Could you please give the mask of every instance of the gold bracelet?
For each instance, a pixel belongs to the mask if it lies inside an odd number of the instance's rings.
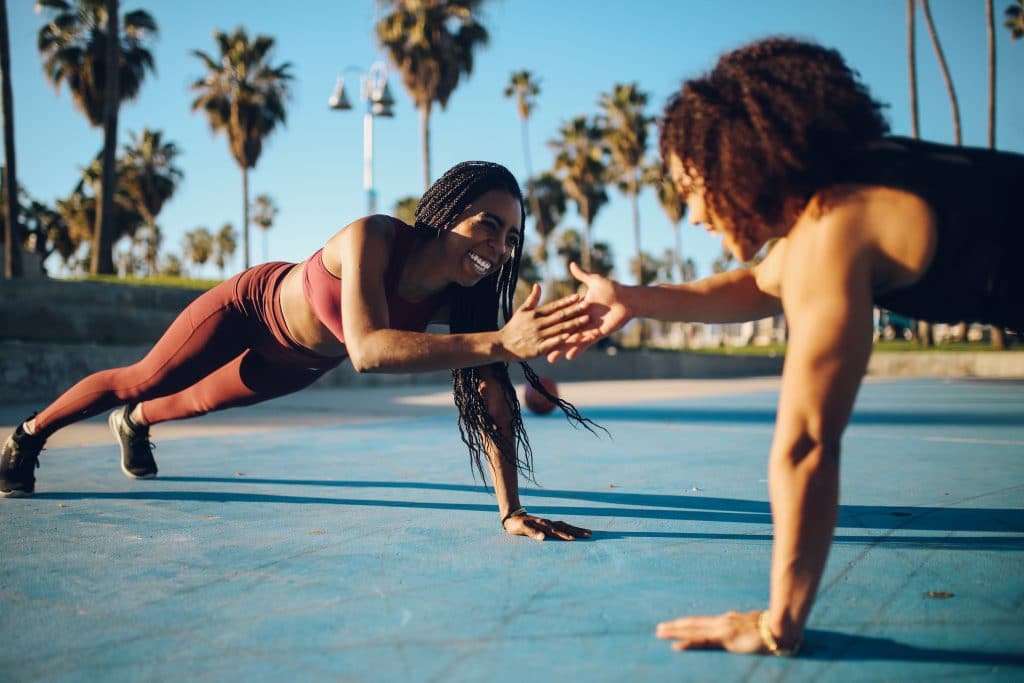
[[[802,640],[798,639],[792,647],[788,648],[780,647],[768,623],[769,611],[765,610],[758,615],[757,626],[760,638],[768,653],[774,656],[789,657],[795,656],[799,651]]]
[[[502,516],[501,523],[502,529],[505,529],[505,524],[509,518],[517,516],[525,516],[529,514],[525,507],[520,507],[514,510],[513,510],[503,517]]]

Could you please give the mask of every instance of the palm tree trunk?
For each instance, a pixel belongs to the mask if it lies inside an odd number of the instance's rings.
[[[424,191],[431,185],[430,134],[430,125],[431,103],[428,102],[420,108],[421,146],[423,166],[424,186]]]
[[[907,0],[908,52],[908,84],[910,99],[912,138],[919,139],[919,120],[916,71],[916,36],[915,15],[916,9],[915,0]],[[925,321],[916,321],[915,332],[920,344],[927,346],[931,346],[932,333],[930,325]]]
[[[674,239],[673,262],[673,269],[681,284],[684,280],[682,260],[681,243],[681,223],[677,222],[673,224]]]
[[[637,257],[637,284],[642,286],[644,282],[644,261],[641,242],[638,201],[638,187],[639,183],[636,174],[640,171],[637,169],[629,180],[628,185],[628,190],[630,198],[635,246]],[[640,319],[638,333],[638,345],[642,348],[646,346],[647,332],[647,321]]]
[[[928,29],[939,63],[951,102],[954,128],[954,139],[957,146],[962,144],[959,109],[957,99],[949,70],[937,34],[931,14],[928,0],[920,0]]]
[[[996,68],[995,29],[993,0],[986,0],[988,63],[988,144],[990,149],[994,149],[996,144]]]
[[[4,278],[9,279],[22,275],[21,260],[22,229],[18,223],[19,212],[16,168],[15,157],[13,107],[10,62],[10,47],[6,4],[6,0],[0,0],[0,78],[2,78],[2,100],[3,134],[5,153],[5,165],[3,180],[6,193],[6,200],[3,208],[5,221],[4,248]]]
[[[907,21],[908,33],[907,37],[908,55],[908,83],[911,119],[911,132],[914,139],[919,139],[919,121],[916,72],[916,39],[915,16],[915,0],[907,0]]]
[[[995,40],[995,28],[993,0],[986,0],[986,7],[988,62],[988,147],[994,150],[996,141],[996,63]],[[990,327],[991,335],[991,344],[994,349],[1005,349],[1005,340],[1002,328],[996,325]]]
[[[249,188],[248,167],[242,164],[243,198],[243,269],[248,269],[250,266],[250,235],[249,212]]]
[[[543,223],[543,216],[541,215],[539,203],[533,188],[533,176],[530,149],[529,144],[528,117],[521,117],[521,129],[524,163],[527,176],[526,192],[535,223],[535,230],[540,237],[542,250],[545,256],[547,255],[546,240],[547,232]],[[540,265],[544,291],[548,290],[549,270],[545,259]]]
[[[107,21],[106,32],[106,62],[104,92],[104,144],[102,162],[101,196],[96,218],[90,269],[92,274],[114,274],[112,251],[114,195],[116,188],[115,157],[117,140],[119,97],[119,0],[106,0]]]
[[[585,199],[580,202],[580,207],[584,223],[584,228],[582,238],[582,251],[581,256],[582,266],[585,271],[591,272],[590,223],[589,202]]]
[[[630,197],[633,227],[635,245],[638,265],[637,284],[643,286],[644,272],[644,266],[641,239],[640,226],[638,202],[639,180],[635,174],[639,172],[638,168],[629,181],[628,191]]]

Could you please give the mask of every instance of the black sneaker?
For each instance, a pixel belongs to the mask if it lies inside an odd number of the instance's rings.
[[[119,443],[121,451],[121,457],[120,462],[122,471],[128,478],[137,479],[149,479],[156,476],[158,469],[152,453],[154,446],[149,439],[149,426],[139,426],[132,424],[128,416],[132,406],[123,406],[114,410],[109,414],[108,421],[109,427]]]
[[[4,443],[0,457],[0,497],[27,497],[32,495],[35,481],[34,470],[39,467],[38,457],[45,443],[45,437],[27,434],[20,424]]]

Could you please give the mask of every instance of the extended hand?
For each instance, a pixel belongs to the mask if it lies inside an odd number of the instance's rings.
[[[503,347],[511,356],[513,360],[528,360],[548,353],[569,339],[571,333],[581,328],[588,321],[588,314],[582,310],[579,295],[574,294],[544,305],[537,308],[541,293],[541,287],[535,283],[528,297],[502,329],[500,333]]]
[[[571,541],[577,538],[589,538],[591,534],[590,530],[573,526],[561,521],[553,521],[530,515],[519,515],[508,518],[504,523],[505,532],[514,535],[522,535],[542,541],[548,538],[557,538],[562,540]]]
[[[583,302],[586,307],[587,321],[584,327],[570,336],[566,341],[547,355],[548,362],[554,363],[563,355],[570,361],[601,338],[622,327],[632,316],[621,297],[621,285],[602,276],[584,271],[574,263],[569,263],[570,274],[587,287]]]
[[[733,611],[717,616],[702,616],[686,617],[658,624],[656,631],[657,638],[674,640],[673,649],[678,651],[692,649],[721,649],[736,653],[752,654],[765,652],[765,647],[758,630],[759,611],[741,613]]]

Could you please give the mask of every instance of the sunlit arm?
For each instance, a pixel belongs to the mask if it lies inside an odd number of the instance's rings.
[[[781,305],[778,299],[760,290],[756,281],[756,267],[723,272],[691,283],[681,284],[669,284],[646,287],[635,286],[623,288],[623,302],[634,317],[673,321],[717,323],[743,322],[767,317],[781,312]]]
[[[505,398],[502,384],[491,367],[484,367],[480,369],[481,380],[478,388],[485,401],[488,411],[500,430],[502,441],[498,443],[486,438],[484,442],[499,511],[499,518],[503,518],[510,512],[519,508],[521,504],[519,497],[515,447],[511,422],[511,413]]]
[[[504,327],[498,331],[463,334],[433,334],[390,329],[384,277],[390,253],[388,224],[371,217],[352,224],[341,233],[339,245],[343,277],[341,302],[346,348],[354,369],[359,372],[417,372],[478,366],[497,361],[527,360],[546,352],[560,342],[565,332],[578,327],[585,321],[585,315],[580,317],[575,297],[568,297],[537,308],[540,291],[538,287]]]
[[[672,285],[646,286],[628,286],[595,274],[587,273],[574,264],[570,264],[570,273],[587,288],[584,300],[589,316],[586,327],[572,336],[565,344],[548,354],[548,362],[555,362],[562,357],[573,359],[599,339],[619,329],[633,318],[651,318],[660,320],[716,323],[739,322],[758,319],[781,312],[781,304],[777,298],[761,290],[757,282],[757,267],[725,272],[691,283]]]
[[[870,355],[872,326],[869,256],[849,241],[844,226],[823,225],[815,236],[790,242],[789,268],[783,280],[783,300],[790,332],[775,433],[769,461],[769,490],[774,526],[769,627],[785,646],[800,639],[825,567],[838,511],[840,442]]]

